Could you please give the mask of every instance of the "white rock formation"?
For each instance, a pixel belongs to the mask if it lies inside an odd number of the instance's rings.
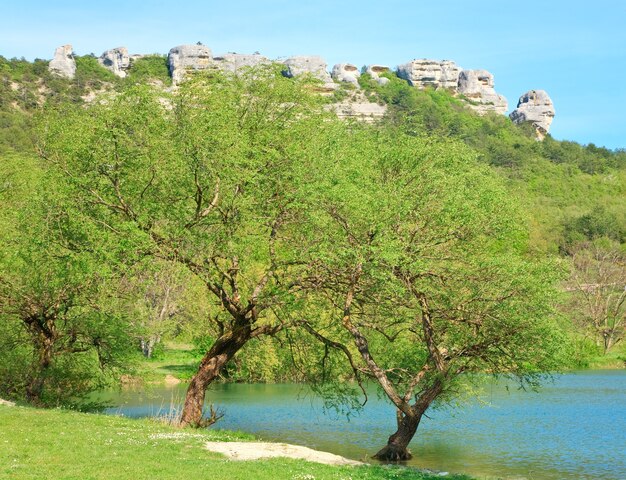
[[[236,73],[244,68],[256,66],[262,64],[269,64],[270,60],[265,56],[258,54],[244,54],[229,53],[212,58],[217,65],[217,67],[226,72],[232,73]]]
[[[130,57],[126,47],[118,47],[104,52],[99,58],[99,63],[117,76],[123,78],[127,76],[127,71],[130,67]]]
[[[340,64],[335,64],[332,69],[331,76],[335,81],[340,82],[349,83],[357,87],[359,86],[358,79],[360,77],[360,73],[358,69],[355,65],[347,63],[342,63]]]
[[[332,83],[332,79],[327,70],[327,65],[324,59],[319,56],[294,56],[288,58],[283,62],[286,68],[283,73],[286,77],[291,78],[296,77],[300,75],[309,74],[321,80],[325,83]]]
[[[497,94],[494,88],[494,78],[492,74],[485,70],[462,70],[459,75],[457,91],[468,99],[470,103],[470,108],[475,109],[480,115],[490,112],[494,112],[500,114],[505,114],[508,108],[508,103],[504,96]]]
[[[415,59],[397,67],[397,76],[408,81],[410,85],[414,86],[421,89],[428,87],[456,90],[458,82],[459,75],[462,69],[452,61],[445,60],[441,61],[422,59]]]
[[[541,139],[549,132],[549,129],[555,115],[555,111],[553,103],[547,93],[543,90],[530,90],[522,95],[519,100],[517,107],[510,115],[511,120],[517,124],[525,122],[531,122],[537,130],[538,137]]]
[[[213,61],[211,49],[203,45],[181,45],[173,48],[169,51],[168,58],[168,62],[171,76],[174,84],[178,84],[184,79],[187,72],[194,71],[198,71],[215,68],[215,64]]]
[[[387,111],[387,106],[365,101],[362,102],[342,102],[333,105],[334,110],[340,119],[354,118],[355,119],[368,122],[372,122],[384,116]]]
[[[68,44],[56,48],[54,57],[50,62],[48,67],[50,72],[63,77],[71,79],[74,78],[76,70],[76,64],[73,55],[73,46]]]
[[[388,66],[376,64],[371,64],[373,65],[368,65],[363,68],[363,72],[368,74],[380,85],[384,85],[389,83],[389,78],[379,76],[383,73],[391,71]]]
[[[373,122],[384,116],[387,111],[387,106],[376,103],[370,102],[362,92],[361,90],[354,90],[350,96],[340,103],[335,103],[328,106],[330,110],[334,111],[340,119],[347,119],[352,118],[360,121]]]

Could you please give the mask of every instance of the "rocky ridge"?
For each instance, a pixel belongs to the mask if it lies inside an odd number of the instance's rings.
[[[536,130],[538,138],[543,139],[548,132],[551,124],[555,115],[554,105],[548,94],[543,90],[530,90],[522,95],[519,99],[517,107],[509,116],[514,123],[518,124],[531,121]]]
[[[309,75],[321,81],[320,93],[331,93],[344,84],[348,84],[356,91],[360,89],[359,76],[366,74],[379,84],[384,85],[389,82],[389,75],[396,75],[418,89],[430,88],[447,90],[465,100],[468,107],[480,114],[505,114],[508,107],[506,98],[495,91],[494,75],[485,70],[466,70],[449,60],[414,59],[397,67],[395,72],[388,66],[377,64],[365,65],[360,72],[356,65],[349,63],[340,63],[333,66],[330,73],[324,58],[314,55],[304,56],[294,56],[278,61],[284,65],[283,75],[290,78]],[[210,48],[200,43],[192,45],[182,45],[172,48],[168,54],[168,64],[173,84],[178,85],[192,72],[215,69],[237,74],[243,69],[271,62],[268,58],[259,54],[245,54],[229,53],[214,57]],[[533,122],[539,138],[543,138],[548,132],[554,116],[554,105],[544,90],[531,90],[520,97],[517,107],[509,116],[514,123]],[[335,104],[336,113],[343,118],[352,117],[370,120],[381,117],[386,111],[385,106],[369,102],[365,96],[352,93],[348,99]],[[100,64],[119,77],[125,77],[132,64],[131,60],[142,57],[138,55],[130,55],[125,47],[118,47],[104,52],[99,59]],[[56,48],[54,59],[49,64],[50,72],[70,79],[74,77],[76,69],[71,44]]]
[[[70,79],[75,76],[76,64],[73,55],[73,49],[72,45],[68,44],[59,47],[55,49],[54,57],[50,62],[48,67],[51,73]]]
[[[213,59],[216,64],[221,70],[232,73],[235,73],[243,68],[252,67],[263,64],[267,64],[271,63],[268,58],[259,54],[253,54],[249,55],[245,54],[228,53],[221,56],[214,57]]]
[[[374,64],[368,65],[363,67],[362,72],[371,76],[372,79],[376,81],[380,85],[384,85],[389,83],[389,79],[381,75],[391,71],[390,67],[383,65]]]
[[[117,76],[123,78],[127,76],[127,71],[130,67],[130,57],[126,47],[118,47],[104,52],[98,59],[100,64]]]
[[[462,69],[452,61],[446,60],[440,61],[425,59],[416,59],[398,66],[397,71],[398,76],[408,81],[410,85],[422,89],[427,87],[449,89],[454,91],[457,87],[458,83],[459,75]]]
[[[457,92],[462,95],[470,102],[471,107],[481,114],[492,112],[504,115],[508,108],[508,103],[505,97],[496,93],[494,86],[494,78],[492,74],[485,70],[463,70],[459,73],[458,80]]]
[[[203,45],[180,45],[169,50],[168,57],[168,61],[170,73],[173,83],[177,84],[184,80],[186,74],[190,71],[200,71],[212,68],[214,67],[212,52],[210,48]]]
[[[360,76],[360,72],[358,68],[354,65],[349,63],[343,63],[339,64],[334,64],[331,74],[332,79],[340,83],[343,82],[351,84],[355,87],[358,88],[359,85],[358,80]]]

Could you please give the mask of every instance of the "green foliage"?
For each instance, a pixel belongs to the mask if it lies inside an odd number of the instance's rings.
[[[27,113],[17,110],[9,109],[5,111],[0,110],[0,155],[6,155],[12,152],[26,152],[31,153],[34,149],[35,136],[33,130],[32,122],[30,117]]]
[[[127,81],[136,82],[147,82],[157,80],[161,81],[165,85],[171,85],[171,80],[167,57],[163,55],[158,55],[147,55],[132,61],[131,67],[128,72]]]
[[[565,223],[564,236],[564,250],[570,250],[575,245],[583,242],[596,240],[603,237],[621,243],[626,243],[626,217],[619,218],[616,213],[608,210],[603,206],[596,206],[592,211],[576,218],[571,219]]]
[[[0,320],[3,336],[0,346],[1,379],[0,396],[23,399],[39,405],[73,405],[82,400],[92,391],[109,382],[111,369],[120,366],[128,350],[128,327],[121,312],[115,311],[108,284],[112,278],[112,265],[103,263],[99,254],[100,240],[107,237],[71,207],[67,201],[61,177],[41,169],[37,164],[14,157],[0,171],[8,180],[5,190],[0,193],[0,199],[5,206],[0,213],[0,225],[4,228],[0,246]]]
[[[389,106],[389,121],[410,135],[420,136],[449,137],[459,139],[477,151],[481,160],[492,166],[505,178],[512,193],[516,195],[530,213],[531,240],[533,248],[554,253],[566,250],[572,243],[601,233],[590,231],[596,228],[611,228],[611,233],[602,234],[623,242],[620,226],[626,223],[626,153],[622,150],[613,151],[593,145],[583,146],[573,142],[553,140],[549,135],[542,143],[535,140],[534,130],[527,125],[515,126],[508,118],[498,115],[477,116],[447,91],[417,90],[396,77],[391,77],[388,84],[381,86],[364,76],[362,83],[363,88],[376,98]],[[604,209],[609,217],[602,220],[586,217],[598,208]],[[582,225],[596,220],[614,225]]]
[[[248,461],[227,461],[223,455],[206,451],[205,442],[252,441],[253,437],[244,433],[220,430],[180,430],[146,419],[132,419],[116,416],[85,414],[59,409],[44,411],[29,408],[0,406],[0,422],[5,443],[0,451],[0,477],[19,479],[36,478],[49,478],[109,480],[145,479],[156,478],[171,480],[183,478],[205,478],[209,476],[225,480],[244,479],[272,480],[323,479],[383,480],[387,479],[410,480],[433,480],[440,477],[435,474],[424,473],[412,468],[365,465],[356,467],[346,466],[334,466],[283,458]],[[467,476],[449,475],[449,480],[470,480]]]
[[[555,163],[565,163],[575,166],[583,172],[592,174],[606,172],[611,169],[623,169],[626,165],[626,153],[622,150],[613,151],[593,145],[582,146],[574,142],[556,141],[549,136],[542,142],[536,142],[534,129],[526,125],[516,126],[506,117],[499,115],[488,115],[481,117],[468,109],[460,99],[454,98],[450,92],[429,89],[418,90],[396,76],[386,75],[391,81],[382,87],[366,75],[362,75],[360,82],[363,89],[390,106],[390,120],[398,125],[402,125],[406,132],[419,135],[433,134],[458,138],[479,151],[487,162],[495,166],[520,167],[532,157],[539,157]]]
[[[409,307],[409,286],[427,297],[440,318],[441,341],[449,353],[465,351],[478,335],[500,343],[507,355],[499,355],[495,349],[473,357],[462,354],[459,360],[468,369],[526,373],[553,368],[558,364],[558,332],[548,320],[555,295],[554,286],[560,271],[552,263],[545,264],[529,256],[523,217],[508,193],[488,170],[479,166],[469,149],[450,141],[425,141],[393,131],[375,132],[365,129],[361,135],[353,133],[351,147],[338,159],[330,157],[327,164],[319,164],[319,177],[308,194],[315,205],[325,205],[324,210],[310,213],[317,223],[299,239],[301,245],[311,245],[310,254],[329,275],[327,281],[348,284],[356,266],[361,264],[363,284],[359,284],[359,312],[373,339],[372,346],[381,345],[376,353],[386,369],[410,369],[421,364],[415,360],[425,357],[425,343],[418,332],[403,339],[404,331],[410,332],[420,306]],[[379,331],[390,336],[400,335],[392,349]],[[332,303],[343,306],[342,295],[347,294],[340,289]],[[403,283],[403,277],[415,279],[408,285]]]
[[[90,55],[78,56],[74,56],[76,64],[76,70],[75,77],[73,81],[76,85],[85,88],[98,89],[106,82],[113,83],[119,80],[114,74],[99,63],[97,58],[92,54]]]

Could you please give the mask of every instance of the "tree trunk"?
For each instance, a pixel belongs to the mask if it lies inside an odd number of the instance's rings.
[[[180,422],[181,426],[202,426],[203,410],[206,390],[213,380],[219,376],[221,370],[245,344],[251,337],[251,329],[249,325],[236,332],[230,332],[217,339],[209,351],[206,353],[201,362],[197,372],[192,379],[188,388]]]
[[[160,341],[160,335],[150,335],[147,340],[143,336],[140,340],[140,344],[143,355],[147,358],[151,358],[155,347]]]
[[[408,460],[412,458],[411,454],[408,449],[408,445],[414,436],[418,427],[422,417],[434,400],[442,393],[444,384],[440,379],[436,379],[432,385],[421,393],[415,404],[411,406],[411,415],[398,413],[398,428],[396,432],[388,438],[388,445],[375,454],[374,458],[385,461],[401,461]]]
[[[36,405],[40,404],[43,392],[45,381],[46,372],[52,363],[53,351],[53,346],[54,342],[52,338],[46,336],[42,334],[40,336],[38,348],[39,349],[36,370],[33,374],[33,376],[26,389],[26,398],[28,402]]]
[[[415,414],[410,416],[404,414],[399,422],[397,431],[389,437],[387,445],[373,456],[375,458],[384,461],[404,461],[412,458],[410,451],[408,450],[408,446],[415,434],[423,414]]]

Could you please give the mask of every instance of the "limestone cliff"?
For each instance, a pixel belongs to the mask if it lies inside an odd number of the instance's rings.
[[[354,64],[347,63],[334,64],[331,74],[332,79],[340,83],[345,82],[351,84],[356,87],[359,87],[358,80],[360,74],[359,70]]]
[[[211,49],[200,44],[194,45],[181,45],[173,48],[169,51],[168,58],[169,68],[173,83],[177,84],[184,80],[186,74],[190,71],[196,71],[205,70],[214,67],[214,65]]]
[[[530,90],[522,95],[519,100],[516,108],[510,115],[511,120],[517,124],[525,122],[532,122],[536,129],[539,138],[543,138],[549,131],[549,129],[555,115],[555,110],[552,100],[544,90]]]
[[[236,73],[242,70],[242,69],[254,67],[258,65],[271,63],[268,58],[259,54],[252,54],[250,55],[246,54],[228,53],[223,55],[214,57],[213,59],[217,67],[222,70],[231,73]]]
[[[505,114],[508,107],[506,98],[495,91],[494,76],[486,70],[464,70],[454,62],[449,60],[415,59],[396,67],[395,75],[419,89],[432,88],[446,90],[466,101],[467,106],[481,115],[492,113]],[[172,48],[168,55],[168,64],[173,84],[178,85],[190,72],[214,69],[236,74],[243,69],[271,62],[268,58],[259,54],[245,54],[229,53],[214,57],[210,48],[199,43],[191,45],[182,45]],[[310,55],[306,56],[293,56],[281,61],[284,75],[291,78],[303,75],[309,75],[320,80],[323,85],[318,89],[321,93],[330,94],[343,84],[349,84],[358,92],[360,72],[356,65],[349,63],[337,63],[329,74],[326,62],[321,56]],[[514,123],[532,122],[541,138],[548,132],[554,116],[554,107],[550,98],[544,90],[531,90],[520,97],[517,108],[509,115]],[[336,103],[335,108],[339,116],[367,119],[379,118],[387,110],[384,106],[368,101],[364,95],[354,92],[348,98]],[[142,55],[130,55],[125,47],[118,47],[104,52],[99,59],[100,64],[122,78],[132,66],[131,59],[140,58]],[[76,69],[71,44],[56,48],[54,59],[48,64],[51,72],[70,79],[74,77]],[[386,65],[370,64],[362,67],[362,72],[367,74],[380,85],[386,85],[390,80],[383,73],[393,71]]]
[[[368,65],[363,68],[363,73],[369,74],[379,85],[384,85],[388,83],[389,79],[380,75],[384,73],[390,72],[390,68],[388,66],[376,64],[371,64],[373,65]]]
[[[462,70],[459,75],[457,91],[470,101],[470,106],[480,114],[492,112],[500,114],[505,114],[508,108],[508,104],[506,98],[496,93],[494,86],[494,78],[492,74],[485,70]]]
[[[99,63],[117,76],[122,78],[126,77],[127,71],[130,67],[130,57],[126,47],[118,47],[104,52],[99,58]]]
[[[76,64],[73,55],[73,49],[72,45],[68,44],[59,47],[55,49],[54,57],[50,62],[48,67],[51,73],[70,79],[74,78],[76,70]]]
[[[397,66],[397,76],[408,81],[410,85],[414,86],[421,89],[428,87],[456,90],[458,82],[459,75],[462,69],[452,61],[445,60],[440,61],[425,59],[416,59],[407,63]]]

